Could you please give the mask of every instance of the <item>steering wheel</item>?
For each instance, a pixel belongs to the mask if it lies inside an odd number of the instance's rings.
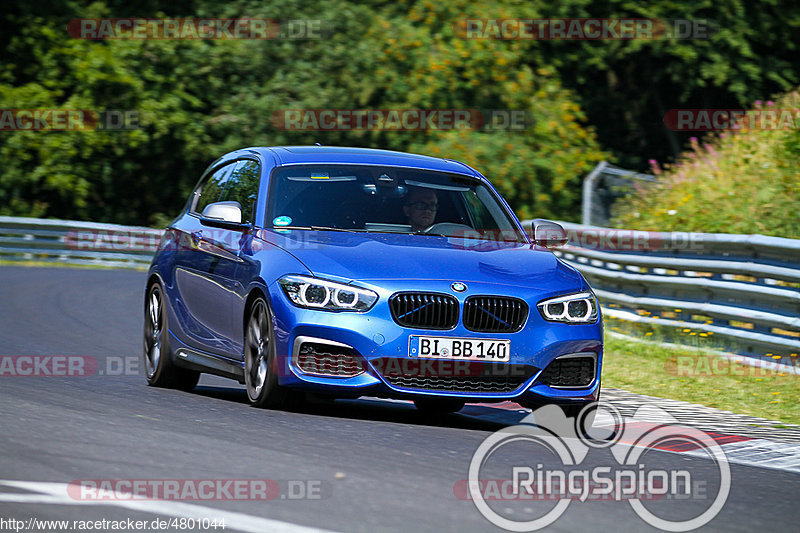
[[[460,232],[474,232],[475,230],[471,227],[467,225],[459,223],[441,222],[440,223],[436,223],[423,230],[423,233],[443,234],[450,236],[456,236]]]

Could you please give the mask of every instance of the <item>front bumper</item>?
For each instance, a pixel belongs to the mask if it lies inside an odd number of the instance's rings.
[[[415,329],[400,326],[393,320],[387,302],[393,290],[369,286],[381,296],[375,307],[366,313],[330,312],[298,308],[290,303],[276,284],[269,289],[276,322],[274,335],[280,383],[284,386],[341,397],[373,396],[395,398],[431,397],[456,398],[471,402],[496,402],[510,400],[529,404],[589,402],[598,399],[602,364],[602,319],[593,324],[567,324],[547,322],[539,314],[534,301],[527,299],[530,310],[525,326],[516,333],[480,333],[467,330],[460,321],[454,329],[448,331]],[[510,362],[488,365],[409,357],[409,339],[411,335],[449,336],[479,339],[509,339],[511,344]],[[576,387],[552,386],[542,381],[544,371],[555,359],[577,355],[594,358],[593,377],[588,385]],[[329,366],[312,368],[298,363],[299,349],[306,342],[332,345],[332,352],[350,351],[354,358],[332,370]],[[483,294],[502,294],[502,288],[471,283],[470,287]],[[481,380],[479,387],[464,386],[464,378]],[[430,290],[441,292],[441,282],[431,282]],[[350,361],[359,360],[360,368],[354,371]],[[462,306],[467,294],[456,296]],[[329,375],[343,368],[341,375]],[[404,375],[411,379],[394,379]]]

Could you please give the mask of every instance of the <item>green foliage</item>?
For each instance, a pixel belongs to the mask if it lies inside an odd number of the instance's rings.
[[[664,1],[643,5],[625,0],[570,0],[555,7],[543,1],[487,0],[414,0],[406,2],[323,0],[319,2],[238,0],[222,5],[206,0],[176,0],[165,6],[152,2],[53,0],[44,16],[35,4],[14,2],[0,16],[0,40],[6,51],[7,63],[0,73],[0,109],[40,109],[136,110],[142,127],[134,131],[0,132],[0,214],[71,218],[160,226],[178,211],[206,165],[228,150],[255,145],[307,144],[350,145],[413,151],[463,160],[488,176],[521,215],[578,220],[580,180],[599,159],[616,159],[618,165],[640,167],[643,160],[677,151],[682,139],[666,130],[660,119],[669,108],[734,106],[799,82],[796,30],[800,22],[799,7],[776,7],[772,0]],[[458,32],[465,18],[533,18],[539,17],[624,16],[713,19],[720,30],[708,40],[546,42],[530,40],[464,39]],[[64,28],[72,18],[127,17],[237,17],[322,20],[323,38],[299,40],[143,41],[92,41],[71,39]],[[272,123],[274,112],[287,109],[506,109],[527,111],[533,126],[513,131],[283,131]],[[797,153],[797,144],[786,140],[786,153]]]
[[[462,1],[443,4],[417,2],[405,13],[394,5],[373,7],[337,0],[309,6],[288,0],[268,5],[241,0],[218,11],[212,3],[198,2],[183,15],[270,18],[322,19],[325,39],[253,41],[82,41],[69,38],[62,29],[71,16],[114,17],[125,7],[97,3],[56,20],[28,17],[8,48],[18,58],[13,75],[0,86],[0,106],[7,108],[131,109],[140,112],[142,129],[128,132],[6,132],[0,139],[0,156],[6,164],[0,174],[0,213],[140,223],[161,224],[179,209],[203,168],[220,154],[243,146],[293,144],[351,145],[420,151],[468,160],[489,176],[522,213],[574,219],[579,199],[575,190],[581,175],[603,156],[592,134],[581,126],[582,114],[551,69],[534,70],[523,62],[524,43],[461,39],[453,35],[453,22],[467,13],[498,7],[493,3],[476,7]],[[537,120],[531,131],[482,133],[473,131],[456,134],[373,131],[281,131],[270,120],[276,111],[286,109],[459,108],[525,109]],[[158,12],[137,15],[166,16]]]
[[[595,161],[601,158],[599,152],[587,142],[590,146],[585,151],[573,141],[559,143],[559,136],[546,136],[545,141],[539,145],[535,134],[528,134],[522,142],[518,142],[519,133],[513,132],[477,133],[473,132],[453,132],[440,134],[415,150],[430,155],[452,158],[463,161],[478,169],[492,181],[521,219],[536,217],[575,220],[580,217],[580,176],[589,172]]]
[[[550,60],[561,75],[565,86],[573,89],[604,147],[614,152],[617,164],[627,168],[647,170],[647,159],[667,160],[678,156],[681,148],[692,134],[671,131],[661,122],[669,109],[718,108],[749,108],[753,102],[767,95],[787,91],[800,84],[800,3],[774,0],[691,0],[643,2],[628,0],[567,0],[545,10],[546,17],[618,17],[658,19],[664,21],[679,19],[706,22],[711,29],[707,38],[660,38],[648,40],[560,41],[542,42],[541,53],[534,61]]]
[[[563,89],[555,72],[547,68],[533,69],[526,61],[526,42],[483,39],[464,39],[457,33],[458,25],[452,22],[498,10],[500,3],[456,1],[439,4],[427,0],[415,3],[403,19],[383,18],[369,35],[385,59],[378,68],[379,79],[386,80],[383,99],[398,108],[418,107],[447,109],[524,110],[530,123],[525,129],[482,131],[472,130],[443,132],[429,131],[423,136],[416,136],[410,145],[413,151],[460,160],[474,166],[492,181],[521,217],[535,216],[576,220],[580,198],[580,179],[604,156],[591,132],[579,123],[585,118],[569,92]],[[500,16],[512,16],[512,11],[500,11]],[[391,30],[393,35],[390,39],[381,38]]]
[[[696,138],[692,140],[691,149],[684,153],[677,164],[667,166],[665,171],[655,168],[659,175],[658,184],[640,190],[629,198],[621,200],[615,206],[619,211],[613,222],[614,226],[659,231],[675,231],[718,232],[750,234],[755,233],[800,239],[800,180],[797,170],[800,165],[800,129],[796,129],[739,130],[734,133],[707,137],[702,145]],[[800,93],[792,92],[765,107],[791,111],[797,123],[800,119]]]
[[[0,214],[44,216],[132,223],[150,223],[162,210],[175,211],[186,191],[197,179],[201,170],[213,157],[196,158],[195,154],[209,151],[210,139],[201,119],[205,104],[201,101],[202,88],[192,81],[192,65],[201,62],[206,43],[169,41],[115,41],[109,43],[70,39],[64,30],[65,25],[37,17],[28,19],[11,42],[10,49],[26,59],[18,64],[17,78],[29,80],[21,84],[0,84],[0,109],[68,109],[101,112],[105,110],[136,110],[143,128],[131,131],[32,131],[2,132],[0,139],[0,157],[5,163],[0,176]],[[109,15],[104,10],[94,15]]]

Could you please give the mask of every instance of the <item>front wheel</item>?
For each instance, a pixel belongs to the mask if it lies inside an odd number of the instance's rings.
[[[160,284],[156,281],[148,288],[145,304],[143,355],[146,378],[149,385],[157,387],[172,388],[187,391],[193,390],[199,381],[200,373],[195,371],[179,367],[174,364],[168,340],[167,316],[165,306],[164,293]]]
[[[244,365],[245,383],[249,400],[252,405],[258,407],[279,407],[286,405],[289,394],[287,390],[278,384],[278,367],[273,336],[272,314],[264,299],[259,297],[252,305],[247,325],[244,352]]]
[[[566,416],[574,419],[574,426],[578,434],[586,436],[591,436],[591,431],[596,417],[597,409],[597,402],[587,404],[567,405],[561,406]]]
[[[598,402],[583,402],[585,403],[565,404],[561,404],[557,406],[563,413],[565,417],[574,430],[576,435],[583,435],[591,438],[591,431],[596,417]],[[532,410],[535,415],[536,424],[544,427],[548,427],[552,429],[564,429],[563,424],[559,421],[559,417],[552,418],[553,412],[548,410],[538,411],[547,405],[542,403],[526,402],[519,402],[521,406]]]

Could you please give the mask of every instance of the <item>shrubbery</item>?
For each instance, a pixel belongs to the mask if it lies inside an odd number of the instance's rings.
[[[613,222],[614,226],[657,231],[675,231],[716,232],[750,234],[755,233],[800,239],[800,133],[800,128],[787,129],[741,129],[691,140],[691,147],[676,164],[661,169],[654,163],[653,171],[659,175],[659,182],[653,186],[640,188],[636,193],[616,204],[617,213]],[[796,124],[800,122],[800,95],[795,90],[773,102],[757,102],[755,112],[771,109],[792,110]]]
[[[35,3],[11,2],[0,15],[0,44],[7,54],[0,75],[0,109],[41,109],[136,110],[143,128],[126,132],[0,131],[0,215],[22,215],[161,225],[178,211],[205,166],[224,152],[244,146],[294,144],[348,145],[419,152],[464,160],[491,178],[520,215],[579,220],[581,179],[601,158],[638,170],[654,154],[678,154],[681,136],[664,128],[661,117],[669,108],[737,107],[761,94],[784,90],[800,82],[800,47],[791,32],[800,16],[800,5],[776,7],[770,0],[732,0],[719,8],[684,0],[632,3],[626,0],[566,0],[557,5],[543,0],[411,0],[405,3],[322,0],[318,2],[239,0],[223,4],[209,0],[192,0],[144,6],[124,0],[52,0],[45,10]],[[69,38],[65,25],[74,18],[131,17],[201,17],[324,20],[324,39],[87,41]],[[521,131],[283,131],[270,123],[274,112],[287,109],[493,109],[526,111],[534,125]],[[533,19],[586,17],[681,18],[711,19],[716,31],[706,39],[563,41],[466,39],[458,32],[467,19]],[[762,169],[752,161],[736,171],[757,172],[733,188],[736,194],[758,197],[760,223],[771,225],[773,214],[790,212],[792,182],[780,186],[775,169]],[[728,229],[692,212],[691,220],[711,231]],[[784,159],[793,166],[798,152],[787,139]],[[640,218],[661,207],[641,201]],[[755,216],[749,205],[735,213],[745,221]],[[681,224],[685,208],[664,207],[665,212],[675,211]],[[686,191],[698,197],[719,192],[716,186],[707,192]],[[712,157],[698,144],[696,159]],[[756,186],[754,180],[772,180]]]
[[[14,62],[0,79],[0,108],[132,109],[140,113],[142,129],[126,132],[3,132],[0,136],[0,214],[81,219],[124,223],[161,225],[177,213],[205,166],[225,152],[245,146],[299,144],[347,145],[410,151],[466,160],[476,166],[501,188],[515,209],[522,213],[574,219],[578,210],[580,179],[603,155],[591,130],[582,125],[583,113],[554,70],[529,66],[523,41],[465,40],[454,35],[453,23],[478,8],[464,0],[437,3],[422,1],[402,10],[391,4],[373,7],[343,0],[328,0],[301,7],[291,0],[266,4],[241,0],[221,8],[197,0],[192,14],[231,18],[238,17],[316,19],[326,21],[326,38],[305,40],[171,41],[91,41],[71,39],[64,30],[70,17],[118,17],[121,9],[95,2],[86,10],[67,3],[75,11],[60,18],[18,17],[8,47]],[[271,120],[276,111],[288,109],[508,109],[528,111],[534,126],[523,131],[287,131],[275,128]],[[187,13],[154,12],[137,16],[176,17]]]

